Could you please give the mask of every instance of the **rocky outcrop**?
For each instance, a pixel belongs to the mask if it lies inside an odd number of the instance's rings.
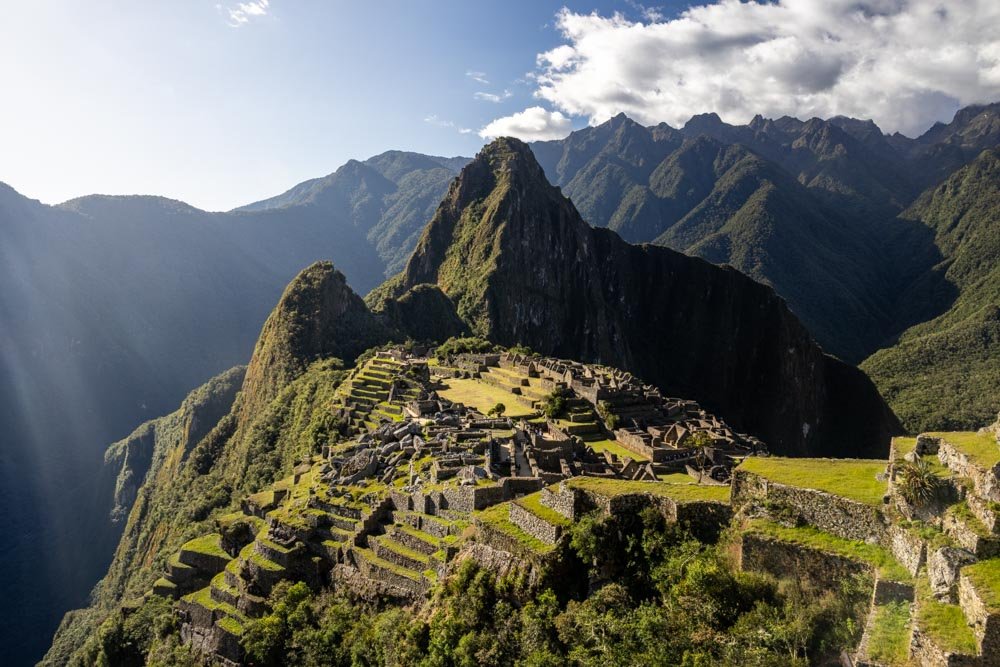
[[[111,519],[116,523],[126,519],[155,455],[163,456],[166,451],[176,450],[179,445],[182,457],[209,432],[230,409],[243,380],[246,367],[240,366],[220,374],[189,394],[177,411],[163,417],[144,423],[126,438],[111,445],[105,453],[105,466],[118,469]]]
[[[735,427],[764,439],[773,452],[796,454],[878,455],[886,452],[890,435],[899,431],[899,424],[864,374],[824,354],[774,291],[731,268],[720,267],[663,248],[629,245],[611,231],[589,228],[568,200],[549,184],[526,144],[502,138],[485,148],[455,181],[420,240],[403,274],[383,289],[381,309],[391,313],[393,301],[419,285],[434,284],[455,304],[455,311],[473,332],[505,345],[524,344],[543,354],[610,364],[632,371],[671,394],[691,397],[722,416]]]
[[[942,601],[953,603],[957,602],[957,585],[961,568],[977,560],[973,554],[963,549],[945,546],[932,551],[928,556],[927,567],[927,572],[931,590],[935,597]]]

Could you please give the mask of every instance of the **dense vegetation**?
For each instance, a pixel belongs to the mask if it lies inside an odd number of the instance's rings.
[[[576,566],[574,577],[543,576],[535,585],[518,573],[499,577],[468,561],[435,589],[430,599],[419,609],[371,606],[334,591],[314,592],[302,583],[280,585],[269,598],[270,612],[253,623],[242,639],[254,666],[299,665],[522,665],[531,666],[631,664],[700,666],[713,664],[796,665],[828,656],[858,640],[859,620],[868,602],[863,581],[844,581],[842,591],[820,592],[791,580],[779,581],[733,569],[724,541],[714,544],[701,543],[677,525],[668,525],[651,509],[628,520],[589,518],[575,525],[565,558]],[[192,655],[179,644],[168,603],[153,596],[136,609],[109,617],[88,647],[87,664],[144,665],[192,665]]]
[[[863,365],[911,432],[930,430],[956,430],[974,428],[990,422],[1000,408],[1000,265],[996,262],[1000,254],[1000,151],[988,151],[921,198],[905,215],[935,231],[935,244],[941,258],[933,273],[907,295],[906,301],[911,310],[925,308],[928,293],[934,305],[946,312],[905,331],[897,344],[872,356]]]

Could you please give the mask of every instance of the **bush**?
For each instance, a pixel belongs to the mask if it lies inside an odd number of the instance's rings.
[[[465,353],[484,353],[493,351],[496,347],[491,343],[485,339],[474,337],[452,337],[435,350],[435,355],[439,360],[443,360],[450,356]]]
[[[557,387],[543,399],[543,411],[546,416],[551,419],[555,419],[561,416],[565,412],[566,406],[566,399],[568,392],[564,387]]]

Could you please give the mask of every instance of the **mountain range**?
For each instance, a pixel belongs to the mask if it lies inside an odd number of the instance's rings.
[[[511,256],[505,220],[520,204],[498,196],[503,212],[483,210],[476,226],[446,219],[488,204],[455,199],[454,177],[470,160],[391,151],[227,213],[210,213],[164,198],[91,196],[48,207],[0,185],[0,336],[1,526],[12,538],[0,561],[8,573],[3,593],[24,611],[3,630],[24,638],[26,628],[53,627],[61,609],[79,605],[105,565],[121,527],[106,526],[120,468],[101,466],[100,451],[144,420],[171,411],[191,387],[246,361],[263,320],[288,281],[306,264],[331,258],[354,292],[364,295],[389,276],[397,276],[367,298],[383,322],[421,339],[474,331],[506,343],[522,342],[550,353],[611,361],[705,402],[726,417],[800,454],[843,443],[839,454],[860,453],[895,427],[852,364],[869,373],[908,431],[978,425],[993,417],[999,378],[996,153],[1000,140],[1000,105],[969,107],[915,139],[882,133],[872,122],[845,118],[754,120],[746,126],[729,126],[712,113],[693,118],[682,128],[644,127],[621,115],[557,141],[530,144],[540,169],[573,205],[539,185],[530,192],[533,218],[556,221],[550,228],[524,227],[534,245],[553,251],[520,258],[523,276],[496,258]],[[761,344],[776,354],[768,333],[723,354],[717,349],[734,323],[745,322],[742,303],[764,303],[784,342],[794,342],[796,366],[757,379],[758,387],[780,383],[816,394],[767,414],[780,395],[759,395],[751,382],[766,360],[741,358]],[[855,440],[817,425],[863,413],[873,415],[870,432]],[[719,273],[654,245],[736,268]],[[595,260],[567,276],[554,262],[575,265],[578,252]],[[780,298],[766,297],[740,273],[773,288]],[[45,638],[25,645],[23,657],[40,654]],[[807,341],[810,334],[825,350],[848,363],[840,364]],[[470,258],[491,269],[469,275]],[[713,305],[711,318],[697,305],[707,298]],[[624,294],[642,295],[636,304],[621,303]],[[600,311],[582,308],[585,298],[602,305]],[[857,398],[838,404],[831,395]]]

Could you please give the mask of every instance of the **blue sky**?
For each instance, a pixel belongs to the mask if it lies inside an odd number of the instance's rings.
[[[28,196],[52,203],[88,193],[152,193],[178,198],[209,210],[225,209],[274,194],[302,180],[329,173],[349,158],[364,158],[393,148],[447,155],[472,155],[485,142],[475,132],[460,134],[462,128],[477,130],[493,118],[528,107],[532,96],[523,76],[534,68],[536,54],[559,43],[552,19],[564,3],[536,0],[496,3],[459,1],[339,2],[272,0],[263,13],[234,28],[228,12],[240,4],[189,0],[117,2],[35,0],[4,8],[0,28],[0,81],[5,89],[0,107],[0,178]],[[582,11],[637,11],[624,1],[579,5]],[[475,93],[498,95],[499,103],[476,99]]]
[[[623,111],[646,125],[664,121],[680,127],[692,114],[715,110],[728,122],[746,122],[756,113],[805,117],[842,114],[875,119],[884,130],[917,135],[936,120],[948,120],[961,105],[1000,100],[1000,3],[992,0],[813,0],[662,2],[646,8],[632,1],[579,2],[455,0],[364,1],[226,0],[37,0],[9,4],[0,15],[0,179],[27,195],[51,204],[85,194],[161,194],[211,210],[223,210],[277,193],[300,181],[329,173],[349,158],[365,158],[391,148],[446,155],[471,155],[494,133],[512,134],[528,139],[556,137]]]

